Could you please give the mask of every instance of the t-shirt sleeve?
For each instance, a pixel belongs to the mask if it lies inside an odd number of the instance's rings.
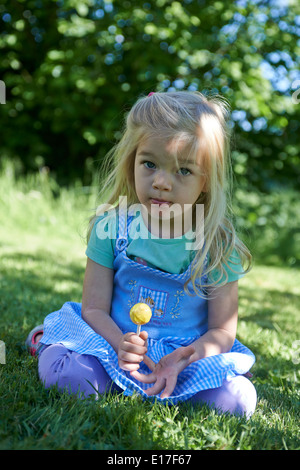
[[[243,267],[241,261],[240,257],[236,249],[234,249],[226,263],[223,263],[223,266],[228,276],[227,283],[235,281],[241,279],[245,275]],[[226,276],[225,273],[219,281],[220,274],[219,270],[216,269],[209,273],[209,281],[214,282],[218,281],[217,285],[226,280]]]
[[[99,216],[96,220],[92,229],[85,254],[89,258],[95,262],[109,268],[113,269],[114,257],[114,252],[116,237],[116,218],[114,213]]]

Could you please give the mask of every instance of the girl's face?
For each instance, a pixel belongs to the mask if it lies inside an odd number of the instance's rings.
[[[175,138],[168,140],[158,137],[150,137],[145,139],[138,145],[136,153],[134,172],[136,193],[140,203],[147,209],[148,214],[151,214],[151,207],[157,209],[156,213],[162,214],[167,211],[170,215],[170,206],[175,203],[182,215],[185,208],[184,205],[194,206],[201,192],[205,191],[205,178],[201,169],[199,156],[196,160],[189,160],[189,154],[190,146],[184,142],[180,142]],[[177,160],[175,156],[177,153]]]

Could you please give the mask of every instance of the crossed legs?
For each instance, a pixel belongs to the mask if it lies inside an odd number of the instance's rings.
[[[69,350],[60,344],[53,344],[44,349],[39,357],[39,375],[46,388],[57,385],[60,390],[66,389],[71,393],[77,393],[78,391],[85,397],[92,394],[97,397],[97,393],[102,394],[109,390],[121,392],[123,391],[112,381],[107,373],[96,357],[90,355],[80,354]],[[222,412],[228,412],[232,414],[251,416],[255,409],[257,400],[256,391],[253,385],[248,379],[243,376],[237,376],[228,381],[224,381],[221,387],[208,390],[200,391],[189,400],[193,403],[205,403],[216,408]]]

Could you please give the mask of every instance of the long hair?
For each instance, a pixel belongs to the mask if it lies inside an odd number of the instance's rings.
[[[186,293],[192,294],[187,288],[189,281],[192,282],[194,295],[204,296],[209,287],[225,285],[228,279],[225,267],[232,269],[227,263],[235,248],[238,255],[236,264],[246,264],[245,272],[249,271],[251,264],[251,253],[238,237],[231,220],[231,192],[232,182],[230,158],[230,133],[227,124],[229,113],[229,106],[225,99],[219,96],[206,97],[199,92],[179,91],[181,92],[154,93],[150,96],[139,98],[127,115],[122,137],[115,147],[106,156],[101,171],[105,176],[101,184],[102,188],[99,194],[99,200],[113,206],[118,206],[119,196],[126,196],[128,205],[139,203],[135,190],[134,177],[134,166],[137,147],[143,139],[153,135],[167,139],[179,139],[189,143],[195,158],[200,152],[202,169],[206,179],[205,187],[195,204],[204,204],[204,245],[196,251],[192,264],[191,277],[185,284]],[[204,273],[207,277],[207,283],[199,282]],[[217,279],[212,280],[212,272],[218,273]],[[90,220],[90,232],[96,217]]]

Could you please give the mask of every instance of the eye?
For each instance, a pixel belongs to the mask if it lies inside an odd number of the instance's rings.
[[[154,163],[150,161],[144,161],[143,164],[146,168],[151,169],[155,169],[156,167]]]
[[[187,168],[180,168],[178,171],[179,174],[183,176],[187,176],[187,175],[191,174],[191,171]]]

